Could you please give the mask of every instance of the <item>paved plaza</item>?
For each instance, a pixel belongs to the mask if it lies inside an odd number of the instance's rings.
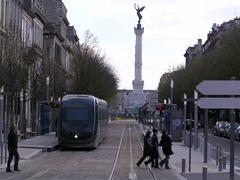
[[[104,142],[95,150],[63,150],[57,149],[57,139],[54,133],[47,134],[43,136],[37,136],[30,139],[20,141],[19,146],[20,146],[19,151],[21,157],[20,168],[22,171],[19,173],[5,173],[6,164],[2,164],[0,170],[0,179],[82,179],[108,179],[112,169],[122,133],[125,126],[125,132],[123,133],[122,142],[117,163],[116,164],[115,175],[114,179],[128,179],[132,172],[137,179],[154,179],[151,173],[153,173],[156,179],[160,179],[173,180],[177,179],[184,180],[202,180],[202,167],[205,166],[208,168],[208,180],[229,180],[229,165],[227,169],[219,172],[214,160],[213,160],[206,164],[202,163],[203,159],[203,155],[198,150],[196,151],[192,150],[192,155],[191,172],[187,172],[189,168],[188,163],[188,147],[183,145],[181,142],[173,142],[173,148],[174,154],[170,159],[170,165],[171,169],[167,170],[163,168],[157,169],[147,168],[143,163],[140,167],[136,167],[136,163],[141,156],[142,152],[141,146],[139,139],[142,141],[142,134],[146,131],[148,127],[138,124],[134,121],[126,121],[112,121],[109,125],[109,129],[108,136]],[[181,162],[184,157],[186,160],[186,172],[181,174],[182,166]],[[239,167],[235,167],[236,170],[235,179],[240,179]],[[159,148],[161,158],[163,157],[161,148]],[[132,152],[130,154],[130,147],[131,145]],[[132,160],[132,169],[131,166],[131,158]],[[129,142],[131,138],[131,144]]]

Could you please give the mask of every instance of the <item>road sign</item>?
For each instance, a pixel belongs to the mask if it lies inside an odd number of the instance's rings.
[[[240,109],[240,98],[223,98],[220,97],[216,98],[201,98],[196,102],[199,107],[203,109]]]
[[[197,90],[204,95],[240,95],[240,80],[205,80],[196,86],[196,88]]]

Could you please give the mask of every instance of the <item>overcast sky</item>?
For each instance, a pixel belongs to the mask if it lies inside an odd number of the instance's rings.
[[[134,71],[135,39],[134,28],[137,24],[138,18],[133,3],[137,3],[140,7],[145,6],[145,10],[141,13],[143,17],[141,23],[144,28],[143,40],[142,73],[142,78],[144,81],[144,89],[157,89],[160,78],[162,74],[179,65],[184,65],[185,61],[184,54],[187,48],[196,44],[198,39],[202,39],[204,44],[208,33],[211,29],[213,23],[221,24],[225,22],[240,16],[240,0],[62,0],[68,10],[67,16],[71,26],[74,25],[80,40],[87,29],[98,38],[99,46],[107,57],[107,62],[113,66],[120,80],[119,89],[132,89],[132,81],[134,78]]]

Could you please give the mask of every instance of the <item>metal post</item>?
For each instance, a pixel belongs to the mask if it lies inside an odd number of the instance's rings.
[[[173,104],[173,92],[174,82],[171,78],[170,88],[171,87],[170,100],[171,103],[169,104]]]
[[[216,165],[218,165],[219,155],[219,145],[216,145]]]
[[[225,156],[223,156],[223,169],[226,169],[226,165],[227,157]]]
[[[24,94],[23,96],[24,92],[22,88],[20,94],[20,134],[24,133],[23,132],[23,120],[24,122],[23,113],[24,108],[23,105],[24,107],[23,102],[23,98]]]
[[[207,159],[208,155],[207,156],[208,143],[208,109],[205,109],[204,114],[205,112],[205,117],[204,132],[204,163],[207,163],[208,159],[207,161],[208,157]]]
[[[189,172],[191,172],[191,155],[192,141],[192,122],[191,124],[192,120],[192,111],[191,114],[190,121],[189,136]]]
[[[235,129],[235,110],[230,110],[230,121],[231,125],[230,132],[230,180],[234,180],[234,162],[235,146],[235,137],[234,133]]]
[[[50,83],[49,78],[48,76],[46,79],[47,93],[46,97],[47,95],[46,100],[49,101],[49,81]]]
[[[194,101],[194,150],[197,150],[198,146],[198,107],[196,103],[196,101]],[[194,99],[198,99],[198,93],[195,89],[194,92]]]
[[[185,141],[186,129],[186,123],[187,109],[187,96],[184,92],[184,100],[185,98],[184,103],[184,139]]]
[[[223,158],[221,157],[219,157],[219,171],[222,171],[223,167]]]
[[[3,108],[4,104],[4,94],[3,96],[4,91],[4,87],[2,85],[0,92],[0,147],[1,155],[0,160],[1,158],[1,164],[3,164],[3,123],[4,117],[3,119],[4,112]]]
[[[7,160],[7,132],[8,126],[7,128],[8,122],[7,124],[8,116],[8,96],[5,96],[4,107],[5,107],[4,110],[4,125],[5,123],[4,128],[4,146],[5,157],[4,159],[6,164]]]
[[[207,180],[207,168],[208,167],[204,166],[203,167],[202,180]]]
[[[191,135],[192,133],[191,133],[191,128],[189,133],[189,172],[191,172],[191,146],[192,146],[192,138],[191,138],[192,135]],[[190,123],[191,124],[191,123]],[[190,126],[191,126],[191,125]]]
[[[182,173],[185,173],[185,169],[186,165],[185,167],[186,161],[186,159],[182,159]]]
[[[223,156],[222,155],[222,148],[223,147],[219,146],[219,157]]]
[[[234,135],[235,131],[235,111],[236,110],[232,109],[230,111],[230,126],[231,124],[230,131],[230,172],[230,176],[229,180],[234,180],[234,163],[235,147],[235,133]],[[236,77],[232,77],[231,80],[236,80]]]

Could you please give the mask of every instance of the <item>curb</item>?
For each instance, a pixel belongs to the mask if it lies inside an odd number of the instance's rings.
[[[18,147],[21,148],[25,148],[38,149],[42,150],[44,152],[50,152],[56,150],[58,148],[58,144],[53,144],[55,145],[45,146],[38,146],[24,145]]]
[[[41,149],[40,149],[36,150],[36,151],[32,153],[27,156],[22,157],[22,159],[20,156],[20,159],[25,160],[33,159],[39,157],[43,152],[43,150]]]

